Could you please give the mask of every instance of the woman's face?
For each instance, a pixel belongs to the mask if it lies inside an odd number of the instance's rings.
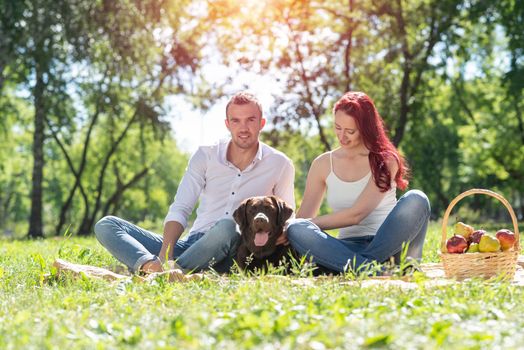
[[[351,116],[340,110],[335,113],[335,132],[338,139],[339,143],[342,148],[352,149],[356,148],[361,147],[362,143],[361,136],[356,124],[354,117]]]

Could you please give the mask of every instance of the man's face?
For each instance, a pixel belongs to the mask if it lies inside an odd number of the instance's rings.
[[[253,103],[239,105],[237,104],[231,104],[228,109],[227,114],[227,119],[225,120],[226,126],[231,133],[232,141],[238,148],[247,149],[257,146],[259,134],[265,123],[265,119],[263,119],[257,106]]]

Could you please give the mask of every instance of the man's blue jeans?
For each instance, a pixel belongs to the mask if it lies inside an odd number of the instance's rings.
[[[425,194],[417,190],[411,190],[402,196],[380,227],[375,236],[370,236],[341,239],[334,238],[323,231],[310,221],[305,219],[296,219],[288,227],[286,232],[291,245],[296,249],[298,253],[305,256],[313,262],[335,272],[344,272],[349,268],[358,271],[360,267],[375,262],[382,263],[393,257],[398,262],[404,243],[408,244],[406,256],[419,260],[421,259],[423,246],[430,215],[430,204]]]
[[[221,273],[229,272],[240,241],[240,235],[233,219],[221,219],[205,233],[201,232],[191,234],[184,239],[178,240],[174,248],[174,258],[179,266],[185,270],[194,271],[200,271],[211,267]],[[157,259],[162,246],[163,237],[158,234],[148,231],[117,217],[107,215],[95,224],[95,233],[98,240],[111,254],[128,267],[130,271],[135,272],[139,271],[140,267],[147,262]]]

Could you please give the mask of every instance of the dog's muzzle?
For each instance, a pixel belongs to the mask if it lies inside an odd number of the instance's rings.
[[[254,218],[254,224],[257,225],[261,225],[268,224],[269,222],[269,218],[263,213],[258,213]]]
[[[262,213],[258,213],[253,220],[253,230],[255,234],[254,241],[255,246],[260,247],[264,246],[268,242],[269,238],[269,232],[271,228],[270,226],[269,219],[266,214]]]

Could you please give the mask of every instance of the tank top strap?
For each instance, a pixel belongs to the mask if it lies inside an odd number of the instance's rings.
[[[330,151],[330,167],[331,173],[334,173],[333,166],[333,162],[332,155],[333,151]]]

